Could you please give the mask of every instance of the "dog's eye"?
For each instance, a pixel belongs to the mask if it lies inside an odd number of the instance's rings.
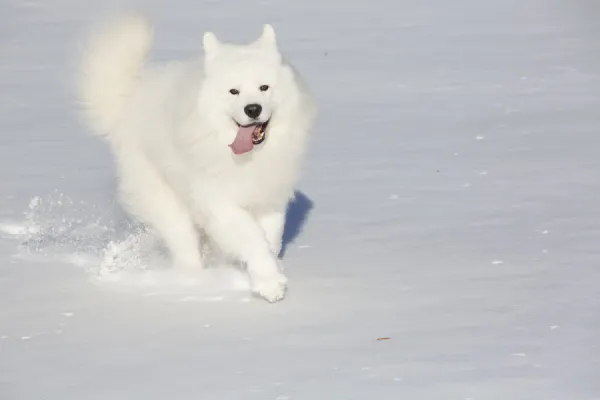
[[[229,92],[233,95],[239,95],[240,91],[236,89],[230,89]]]
[[[267,85],[263,85],[259,87],[260,91],[264,92],[268,90],[269,88],[269,86]]]

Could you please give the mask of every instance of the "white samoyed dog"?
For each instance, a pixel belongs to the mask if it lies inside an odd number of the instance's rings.
[[[287,284],[278,257],[281,247],[286,208],[293,195],[308,137],[317,114],[317,108],[310,92],[300,76],[278,51],[274,29],[266,24],[260,38],[249,44],[223,43],[210,31],[203,35],[203,56],[186,62],[175,62],[149,67],[145,65],[153,37],[153,28],[142,15],[126,15],[92,32],[81,60],[77,91],[90,129],[109,142],[118,171],[120,201],[129,213],[155,230],[167,246],[175,267],[202,268],[201,237],[207,237],[211,243],[246,265],[253,291],[271,303],[284,297]]]

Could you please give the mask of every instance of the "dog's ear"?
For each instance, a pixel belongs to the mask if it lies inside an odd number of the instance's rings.
[[[220,42],[214,33],[210,32],[206,32],[203,37],[203,46],[205,54],[206,59],[210,59],[214,58],[218,51],[219,45],[220,47]]]
[[[266,23],[263,27],[263,31],[260,37],[257,41],[260,45],[271,47],[276,49],[277,48],[276,37],[275,31],[272,25]]]
[[[276,44],[276,36],[275,31],[272,25],[268,24],[263,25],[263,32],[261,36],[261,41],[266,42],[273,44]]]

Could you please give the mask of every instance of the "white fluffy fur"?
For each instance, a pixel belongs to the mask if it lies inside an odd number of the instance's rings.
[[[187,62],[175,62],[150,68],[143,65],[152,40],[152,28],[141,16],[126,16],[93,33],[81,64],[79,93],[90,128],[106,138],[113,152],[119,176],[120,197],[124,206],[131,214],[154,228],[168,247],[175,265],[181,267],[200,267],[202,263],[199,245],[201,233],[226,252],[246,263],[253,290],[270,302],[283,299],[288,281],[281,271],[278,258],[287,203],[292,197],[308,135],[316,115],[316,108],[311,95],[298,74],[282,57],[278,49],[273,28],[267,24],[260,39],[245,45],[221,43],[212,32],[204,35],[204,56]],[[249,103],[262,104],[261,121],[271,118],[265,141],[246,154],[235,156],[229,147],[237,133],[237,123],[244,125],[250,123],[242,108]],[[235,97],[228,91],[237,88],[241,93]],[[259,91],[260,85],[269,85],[268,91]]]

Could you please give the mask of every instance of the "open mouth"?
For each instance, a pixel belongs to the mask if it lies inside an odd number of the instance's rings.
[[[241,125],[234,120],[238,127],[238,131],[234,140],[229,146],[232,150],[234,154],[238,155],[246,153],[252,150],[254,146],[263,142],[266,137],[266,131],[270,120],[262,123],[256,123],[248,125]]]
[[[258,145],[264,141],[266,136],[266,130],[270,121],[270,119],[263,123],[258,123],[246,125],[242,125],[238,123],[234,120],[238,127],[239,128],[248,129],[253,127],[251,137],[253,145]]]

